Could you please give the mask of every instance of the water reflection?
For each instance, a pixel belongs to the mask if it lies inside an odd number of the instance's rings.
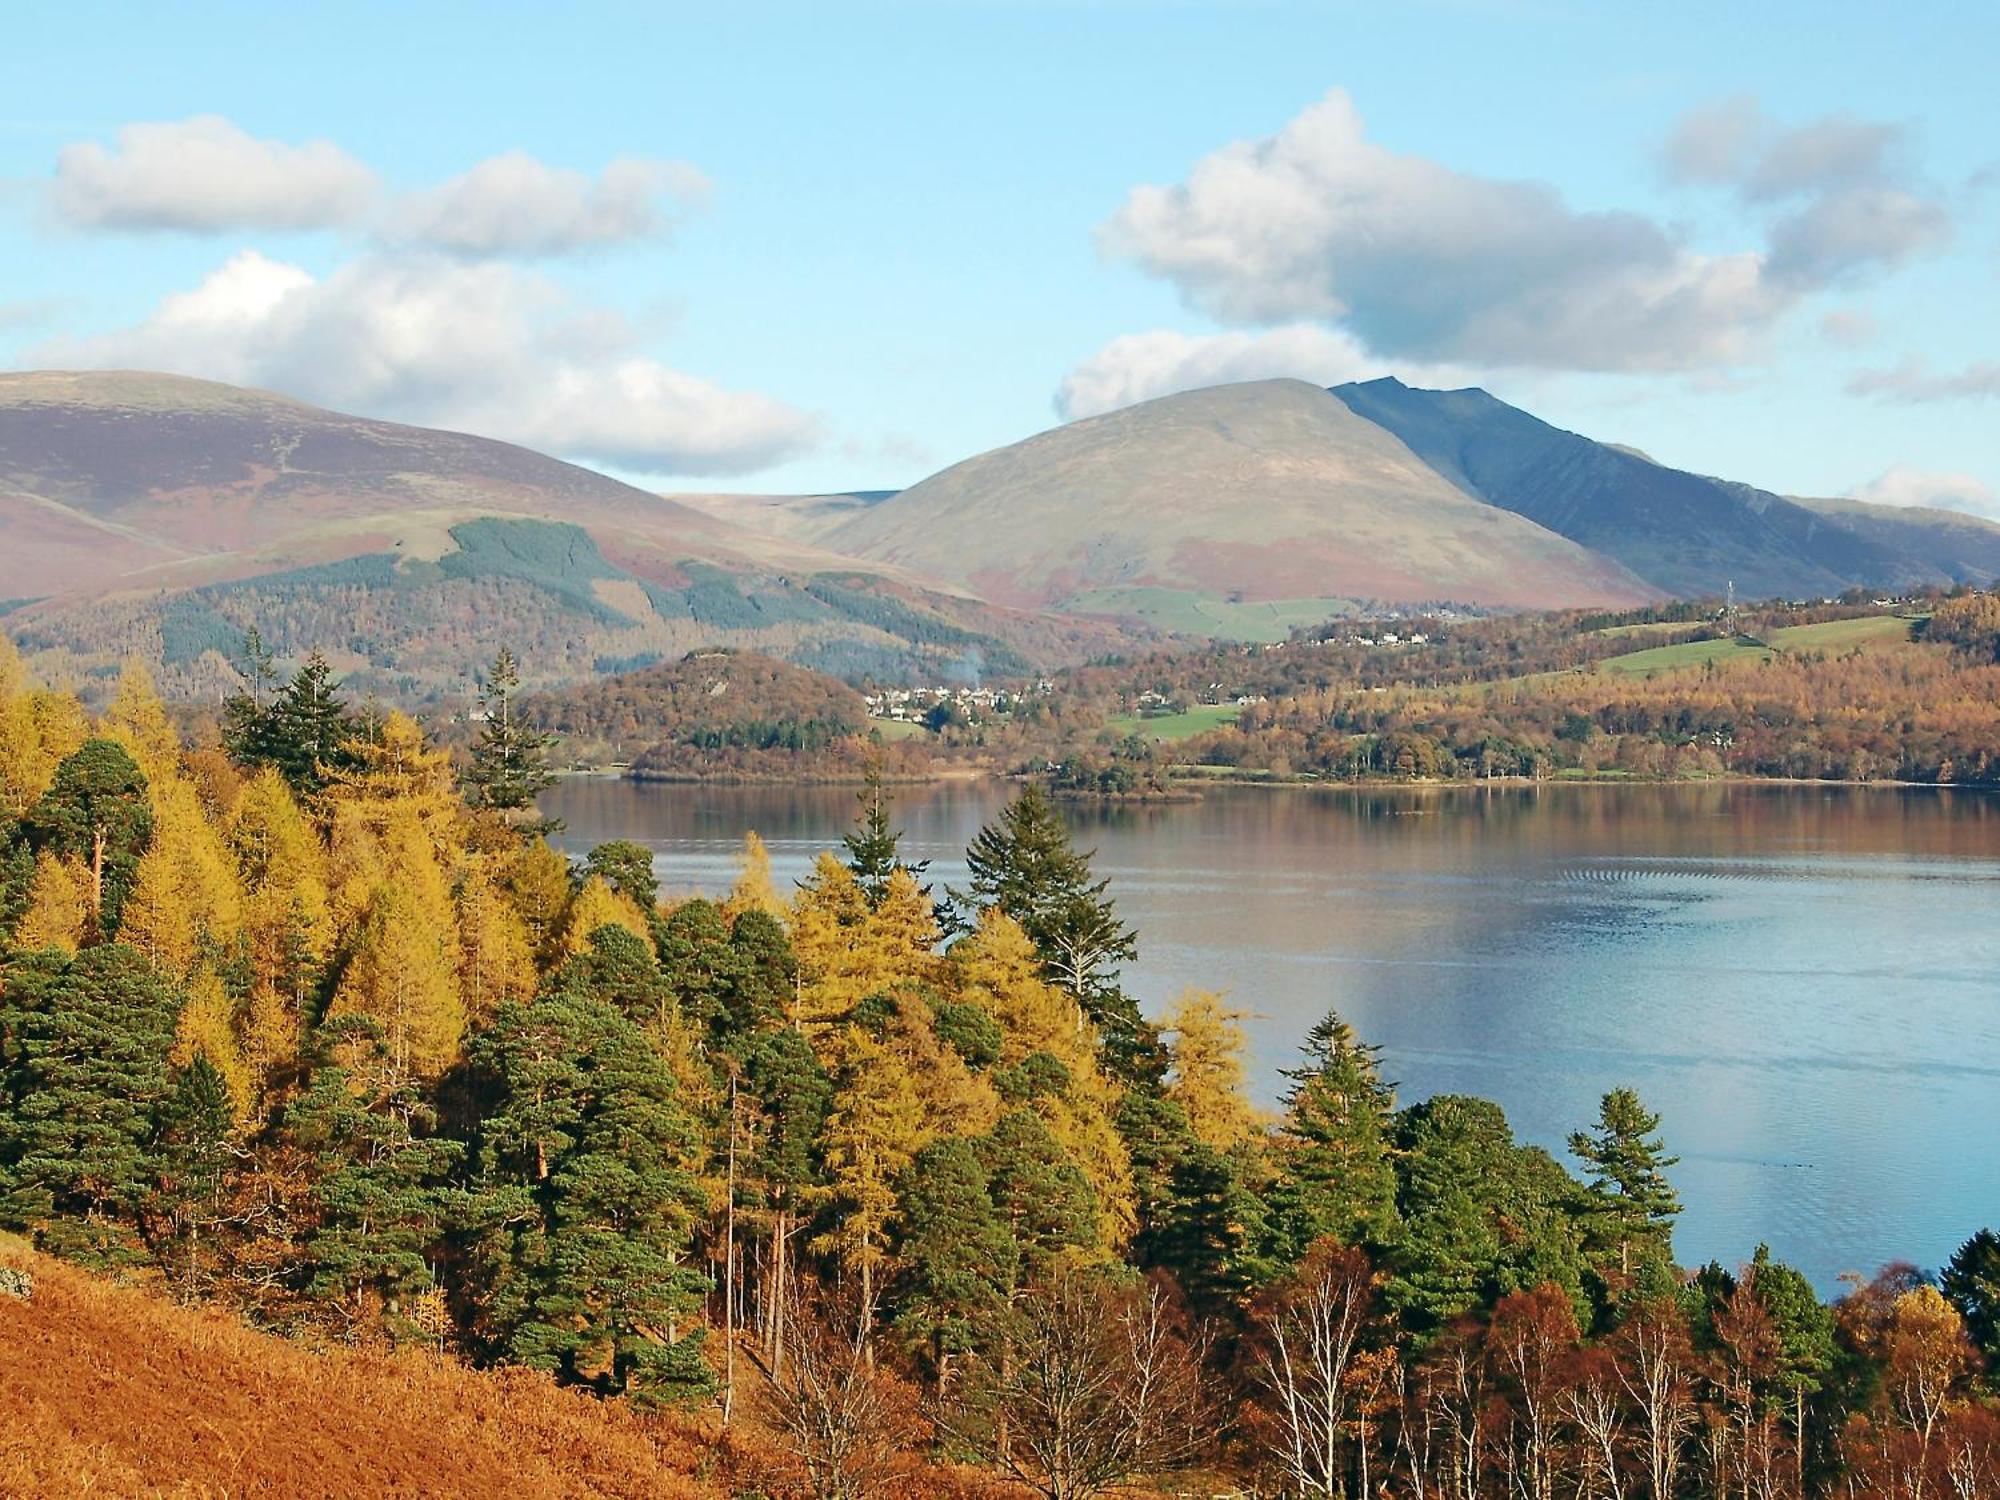
[[[1934,1266],[1972,1229],[2000,1217],[2000,798],[1957,792],[1725,785],[1422,790],[1232,789],[1188,805],[1074,809],[1079,832],[1141,936],[1142,960],[1127,977],[1150,1009],[1189,983],[1226,987],[1251,1011],[1255,1079],[1267,1101],[1302,1032],[1335,1005],[1384,1050],[1405,1099],[1459,1090],[1499,1099],[1523,1137],[1557,1150],[1608,1087],[1631,1083],[1665,1114],[1687,1211],[1678,1243],[1684,1259],[1745,1259],[1761,1237],[1829,1289],[1839,1273],[1903,1256]],[[778,876],[796,878],[846,827],[854,802],[847,789],[646,787],[596,779],[565,783],[545,800],[575,849],[615,836],[649,844],[669,889],[725,889],[743,831],[754,826],[769,842]],[[943,883],[963,882],[963,845],[1006,795],[998,785],[955,784],[907,789],[898,802],[907,847]]]

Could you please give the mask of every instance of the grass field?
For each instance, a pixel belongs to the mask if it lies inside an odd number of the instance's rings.
[[[1687,630],[1699,622],[1687,621],[1653,621],[1603,627],[1589,634],[1610,638],[1637,637],[1668,634]]]
[[[1122,734],[1133,734],[1163,742],[1178,742],[1235,722],[1239,715],[1238,708],[1226,705],[1200,705],[1184,713],[1145,718],[1134,715],[1115,716],[1107,719],[1107,726]]]
[[[1063,610],[1134,617],[1155,628],[1168,632],[1264,643],[1284,641],[1293,627],[1314,625],[1356,612],[1353,600],[1327,597],[1285,599],[1254,603],[1234,602],[1219,594],[1147,586],[1091,590],[1064,601]]]
[[[1884,614],[1787,627],[1772,632],[1764,644],[1744,638],[1693,642],[1641,649],[1598,662],[1595,670],[1614,675],[1643,676],[1715,663],[1730,666],[1769,659],[1778,653],[1898,650],[1909,644],[1912,620],[1904,615]]]
[[[903,740],[927,736],[931,733],[925,725],[914,721],[870,718],[867,726],[887,741]]]

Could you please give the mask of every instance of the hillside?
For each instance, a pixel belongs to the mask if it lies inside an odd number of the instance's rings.
[[[1916,560],[1949,581],[1988,585],[2000,579],[2000,524],[1961,512],[1919,507],[1898,507],[1841,498],[1793,497],[1793,502],[1835,522],[1874,544]]]
[[[1014,614],[879,566],[865,567],[785,537],[759,533],[578,467],[503,442],[340,415],[265,393],[166,375],[38,373],[0,375],[0,600],[14,601],[5,626],[53,673],[91,678],[135,654],[159,664],[175,693],[211,698],[234,682],[225,659],[253,622],[283,658],[321,649],[358,685],[403,702],[466,690],[478,664],[508,643],[536,682],[566,681],[715,644],[753,646],[840,673],[931,677],[971,652],[1003,662],[1071,660],[1112,643],[1105,629]]]
[[[0,1265],[28,1270],[35,1281],[32,1300],[0,1299],[0,1493],[10,1496],[435,1495],[466,1497],[628,1497],[632,1500],[724,1496],[731,1487],[696,1475],[717,1467],[718,1444],[691,1421],[637,1415],[628,1407],[560,1389],[545,1377],[520,1369],[483,1373],[425,1355],[343,1351],[321,1354],[245,1327],[227,1314],[181,1307],[22,1249],[0,1247]]]
[[[1665,467],[1634,451],[1603,444],[1545,423],[1479,389],[1425,391],[1385,378],[1335,387],[1333,393],[1356,413],[1397,436],[1450,484],[1616,560],[1665,593],[1685,597],[1720,594],[1733,582],[1740,597],[1819,597],[1859,585],[1880,587],[1933,580],[1939,573],[1894,547],[1777,495]]]
[[[521,714],[539,729],[560,736],[559,756],[571,761],[641,760],[654,771],[752,769],[769,760],[772,770],[802,756],[816,757],[867,732],[866,706],[859,694],[841,682],[757,653],[709,651],[523,700]]]
[[[1449,601],[1498,606],[1631,603],[1654,592],[1615,563],[1528,521],[1486,505],[1444,481],[1398,440],[1313,385],[1279,379],[1181,393],[1067,425],[960,463],[843,521],[824,534],[824,544],[855,556],[963,584],[996,601],[1021,606],[1091,608],[1093,591],[1145,588],[1241,601],[1326,600],[1323,618],[1342,600]]]

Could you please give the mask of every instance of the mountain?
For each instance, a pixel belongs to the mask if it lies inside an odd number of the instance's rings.
[[[1984,586],[2000,580],[2000,523],[1957,511],[1917,507],[1890,506],[1842,498],[1791,497],[1794,502],[1878,545],[1934,571],[1941,579]]]
[[[1107,628],[1011,612],[883,565],[857,564],[799,540],[741,526],[571,464],[500,441],[338,414],[268,393],[161,374],[38,372],[0,377],[0,599],[13,601],[4,625],[46,670],[90,679],[134,652],[164,667],[170,690],[211,698],[234,682],[225,660],[253,623],[284,658],[322,649],[357,688],[408,701],[466,689],[476,667],[506,643],[523,659],[531,683],[566,681],[718,645],[754,647],[839,674],[935,677],[971,653],[994,666],[1063,661],[1106,649],[1122,638]]]
[[[1478,389],[1423,391],[1388,378],[1334,387],[1333,393],[1355,413],[1393,434],[1454,486],[1619,562],[1648,583],[1678,597],[1720,594],[1733,582],[1740,597],[1817,597],[1860,585],[1883,586],[1921,582],[1937,573],[1881,536],[1871,536],[1836,517],[1764,491],[1666,467],[1641,454],[1559,429]]]
[[[1436,602],[1525,607],[1635,603],[1660,595],[1626,569],[1539,525],[1473,498],[1435,472],[1396,437],[1317,386],[1276,379],[1186,392],[1076,422],[967,460],[847,517],[820,535],[820,544],[846,554],[964,585],[994,601],[1031,608],[1104,609],[1136,591],[1241,602],[1307,600],[1325,605],[1323,619],[1343,601]]]

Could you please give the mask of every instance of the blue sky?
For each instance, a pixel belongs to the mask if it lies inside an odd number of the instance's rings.
[[[1593,3],[739,4],[728,6],[36,6],[9,19],[10,88],[0,106],[0,362],[147,365],[274,387],[352,411],[491,432],[674,487],[779,490],[890,486],[1075,415],[1192,383],[1271,374],[1483,385],[1553,421],[1698,469],[1785,490],[1996,508],[2000,458],[2000,140],[1992,104],[2000,9],[1987,3],[1614,6]]]

